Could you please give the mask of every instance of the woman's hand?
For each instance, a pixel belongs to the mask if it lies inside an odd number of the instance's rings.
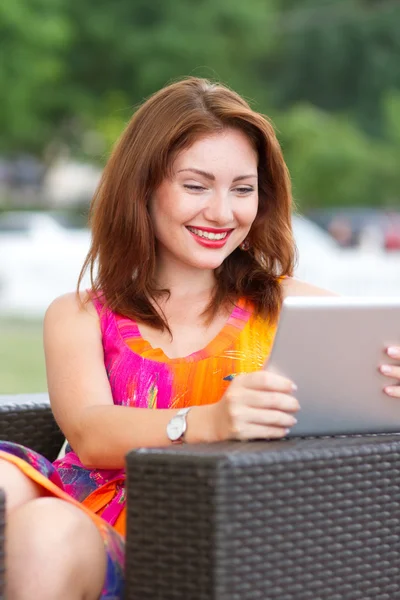
[[[297,399],[291,394],[296,390],[296,386],[288,379],[274,373],[266,371],[258,371],[250,374],[242,374],[235,377],[221,400],[214,407],[215,426],[217,439],[221,441],[232,439],[242,440],[259,439],[272,439],[281,438],[287,435],[288,431],[297,421],[293,415],[300,408]]]
[[[385,364],[380,367],[380,372],[386,376],[391,378],[394,380],[391,384],[384,387],[384,391],[388,396],[400,398],[400,346],[392,346],[386,349],[386,353],[390,358],[398,361],[399,365],[393,364]]]

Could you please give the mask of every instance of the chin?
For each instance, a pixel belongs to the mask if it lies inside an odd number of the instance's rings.
[[[209,257],[208,259],[202,258],[204,259],[199,259],[188,260],[189,257],[186,257],[186,263],[195,268],[203,270],[214,270],[221,266],[227,256],[220,257],[214,256],[216,257]]]

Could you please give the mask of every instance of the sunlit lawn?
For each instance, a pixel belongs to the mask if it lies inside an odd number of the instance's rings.
[[[0,394],[17,393],[41,392],[46,391],[45,367],[42,340],[42,321],[22,321],[0,319]]]

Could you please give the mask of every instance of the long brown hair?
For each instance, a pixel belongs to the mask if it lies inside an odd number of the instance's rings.
[[[273,321],[278,316],[282,300],[282,292],[279,278],[293,274],[295,250],[291,226],[292,201],[290,179],[273,127],[266,117],[252,110],[244,99],[226,87],[203,79],[190,77],[165,87],[153,95],[136,111],[115,147],[105,168],[90,208],[92,243],[79,277],[78,290],[86,270],[90,270],[92,291],[102,296],[105,303],[110,309],[140,322],[144,322],[161,330],[168,329],[168,324],[154,305],[162,292],[155,285],[156,243],[148,210],[148,202],[153,193],[165,178],[171,175],[174,159],[179,152],[193,144],[200,137],[218,132],[229,127],[244,132],[258,153],[259,202],[258,213],[249,233],[250,251],[235,249],[215,272],[216,282],[214,295],[206,312],[208,319],[212,318],[222,306],[232,304],[242,296],[252,302],[257,313]]]

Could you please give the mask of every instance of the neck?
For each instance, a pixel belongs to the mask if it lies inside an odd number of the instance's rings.
[[[214,270],[196,269],[181,263],[177,264],[168,261],[168,263],[159,262],[156,274],[156,281],[158,289],[168,289],[173,297],[186,297],[190,296],[201,299],[205,296],[211,297],[215,284]]]

